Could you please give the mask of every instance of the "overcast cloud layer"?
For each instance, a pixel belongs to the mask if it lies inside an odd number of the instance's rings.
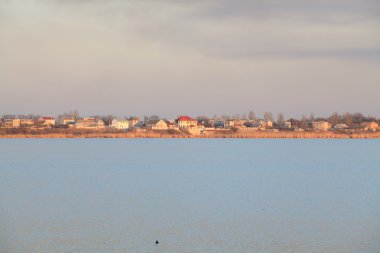
[[[85,115],[111,113],[119,116],[153,114],[170,117],[180,114],[205,115],[244,113],[252,109],[259,115],[265,111],[284,112],[286,116],[298,116],[312,112],[319,115],[327,115],[335,111],[341,112],[350,111],[380,116],[379,96],[380,86],[380,3],[374,0],[331,0],[325,1],[269,0],[263,1],[245,0],[134,0],[1,0],[0,5],[0,113],[27,113],[58,114],[65,111],[76,109]]]

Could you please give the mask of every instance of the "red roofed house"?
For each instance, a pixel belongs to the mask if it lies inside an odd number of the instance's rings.
[[[38,119],[38,122],[42,123],[43,126],[54,126],[55,124],[55,118],[53,117],[42,117]]]
[[[186,129],[190,127],[194,127],[197,126],[198,123],[197,120],[190,118],[192,117],[186,116],[179,116],[177,120],[178,124],[178,127],[184,129]]]

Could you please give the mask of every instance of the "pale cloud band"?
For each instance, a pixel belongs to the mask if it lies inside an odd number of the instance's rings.
[[[371,114],[379,114],[375,93],[379,93],[380,37],[380,9],[377,1],[342,0],[320,1],[229,1],[225,0],[185,1],[156,0],[120,1],[82,0],[28,1],[6,0],[0,3],[0,72],[1,107],[4,112],[39,112],[54,113],[74,108],[86,113],[146,114],[153,113],[170,116],[181,112],[193,114],[236,113],[251,109],[261,112],[265,110],[280,111],[297,115],[310,112],[325,114],[336,110],[359,111]]]

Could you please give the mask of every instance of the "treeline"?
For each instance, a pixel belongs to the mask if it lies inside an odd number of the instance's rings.
[[[267,121],[272,121],[277,126],[282,126],[287,121],[292,121],[292,123],[301,127],[305,127],[313,121],[327,121],[333,125],[340,124],[344,124],[348,125],[359,124],[366,122],[376,122],[380,123],[380,119],[373,116],[367,116],[361,113],[351,113],[347,112],[342,114],[335,112],[327,117],[315,116],[313,112],[308,116],[304,115],[299,118],[295,117],[287,117],[281,112],[274,116],[273,112],[266,112],[260,117],[256,116],[255,112],[251,110],[246,114],[241,114],[239,113],[231,115],[223,114],[219,115],[207,116],[202,115],[195,117],[199,122],[205,123],[206,127],[209,122],[232,120],[242,120],[254,122],[262,120]],[[75,110],[60,114],[56,116],[48,115],[31,114],[23,115],[2,115],[1,120],[14,118],[37,119],[43,116],[51,116],[57,119],[65,117],[71,117],[77,120],[83,118],[76,109]],[[131,120],[132,119],[137,119],[146,122],[153,120],[162,119],[167,120],[167,117],[161,117],[158,115],[146,115],[141,118],[136,116],[126,116],[122,118]],[[109,113],[109,115],[89,115],[85,117],[97,118],[102,120],[107,126],[113,119],[120,118]]]

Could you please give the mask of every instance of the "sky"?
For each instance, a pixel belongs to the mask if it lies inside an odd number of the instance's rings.
[[[326,116],[336,112],[361,112],[367,115],[380,116],[380,2],[376,0],[229,0],[0,0],[0,114],[34,114],[55,115],[76,109],[83,115],[109,115],[122,116],[154,114],[169,118],[182,114],[196,115],[246,114],[252,109],[258,116],[267,111],[284,113],[286,118],[311,114]]]

